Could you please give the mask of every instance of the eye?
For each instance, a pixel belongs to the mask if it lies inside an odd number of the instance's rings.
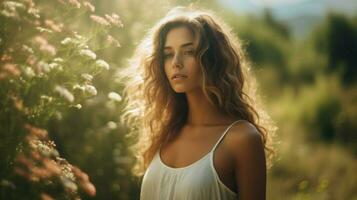
[[[164,59],[171,58],[173,54],[171,53],[166,53],[168,54],[164,54]]]
[[[184,53],[184,55],[193,55],[194,54],[194,50],[186,50]]]

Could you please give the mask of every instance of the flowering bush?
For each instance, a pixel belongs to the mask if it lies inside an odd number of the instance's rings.
[[[19,1],[1,1],[0,6],[0,136],[0,199],[79,199],[83,195],[95,196],[96,191],[87,174],[60,157],[55,144],[50,138],[46,130],[46,126],[49,120],[54,117],[61,118],[62,113],[70,109],[81,109],[83,101],[97,95],[97,88],[92,84],[93,77],[104,70],[109,70],[109,64],[97,56],[91,42],[101,31],[105,31],[111,28],[123,26],[118,15],[114,14],[101,16],[94,14],[95,8],[89,1],[69,0],[47,1],[17,0]],[[83,15],[91,19],[95,31],[86,36],[74,28],[77,15]],[[120,47],[119,41],[108,35],[107,42],[103,46],[113,45]],[[121,96],[111,95],[115,100]]]

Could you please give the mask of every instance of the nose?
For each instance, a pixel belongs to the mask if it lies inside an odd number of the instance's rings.
[[[174,67],[182,68],[183,67],[181,59],[179,54],[176,54],[174,57],[173,61],[171,62],[173,62],[172,65]]]

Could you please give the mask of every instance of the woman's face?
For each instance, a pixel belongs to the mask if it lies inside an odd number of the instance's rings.
[[[171,86],[175,92],[180,93],[184,93],[192,91],[200,88],[202,75],[200,68],[196,59],[195,54],[197,43],[194,38],[192,32],[186,26],[181,26],[176,28],[171,29],[167,34],[164,49],[164,67],[166,76],[169,81]],[[175,76],[176,73],[179,76]]]

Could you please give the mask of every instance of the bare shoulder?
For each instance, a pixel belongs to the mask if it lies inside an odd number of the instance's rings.
[[[238,161],[241,159],[252,156],[259,157],[259,154],[264,154],[264,144],[263,144],[261,135],[256,127],[251,123],[247,121],[243,121],[234,125],[229,131],[229,136],[227,139],[226,144],[229,150],[229,153],[239,160],[235,160]]]
[[[261,136],[257,128],[251,123],[247,121],[242,121],[237,123],[233,126],[231,128],[229,131],[229,140],[227,141],[227,145],[234,147],[238,145],[256,145],[256,144],[260,139],[261,141]]]
[[[266,162],[265,158],[264,147],[261,135],[257,129],[254,125],[248,122],[241,122],[232,127],[230,131],[229,137],[227,141],[227,145],[229,149],[229,153],[233,155],[234,163],[235,179],[237,184],[237,188],[239,196],[238,199],[265,199],[266,193]]]

